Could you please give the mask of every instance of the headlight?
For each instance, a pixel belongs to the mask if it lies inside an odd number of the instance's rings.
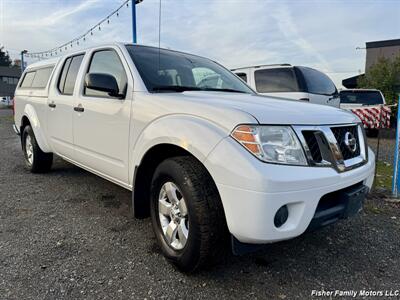
[[[296,135],[290,126],[274,126],[240,125],[233,130],[231,136],[244,146],[249,151],[259,159],[266,162],[293,165],[307,165],[307,161],[300,143]]]

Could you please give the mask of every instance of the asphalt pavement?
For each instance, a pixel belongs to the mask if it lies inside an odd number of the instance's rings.
[[[122,188],[57,158],[51,172],[47,174],[31,174],[25,169],[19,139],[12,130],[12,111],[1,109],[0,117],[0,299],[266,299],[309,299],[313,290],[400,290],[400,205],[383,201],[380,195],[375,194],[367,200],[364,212],[358,216],[312,233],[307,233],[293,240],[269,245],[258,253],[237,257],[230,255],[221,258],[220,263],[213,268],[189,275],[180,273],[163,258],[154,238],[149,219],[135,221],[130,214],[130,192]]]

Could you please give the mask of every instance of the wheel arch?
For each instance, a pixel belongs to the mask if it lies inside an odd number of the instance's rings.
[[[26,126],[31,125],[31,124],[28,117],[25,115],[23,115],[21,119],[20,131],[22,135],[22,132]]]
[[[133,190],[132,206],[135,216],[140,217],[147,217],[149,210],[148,203],[145,202],[149,200],[149,184],[156,166],[162,161],[170,157],[179,156],[192,156],[198,160],[212,177],[204,162],[209,154],[220,141],[229,134],[228,130],[209,120],[191,115],[175,114],[165,116],[155,120],[149,124],[138,133],[133,132],[133,136],[138,135],[137,139],[132,143],[133,147],[130,156],[131,165],[129,177],[132,181],[131,185]],[[145,180],[141,177],[145,176]]]
[[[34,133],[37,142],[41,150],[46,153],[52,152],[52,150],[48,143],[40,121],[36,112],[33,106],[29,104],[25,106],[24,112],[21,119],[21,123],[20,129],[21,137],[22,139],[23,130],[25,126],[30,125]]]
[[[150,216],[150,191],[153,175],[158,165],[166,159],[179,156],[187,156],[195,158],[202,165],[214,182],[214,179],[201,160],[192,153],[185,149],[177,145],[173,144],[163,143],[154,146],[147,151],[143,157],[139,165],[135,167],[133,180],[132,203],[132,208],[135,218],[145,218]]]

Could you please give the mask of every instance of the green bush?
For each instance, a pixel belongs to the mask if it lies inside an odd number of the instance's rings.
[[[357,84],[359,88],[363,88],[378,89],[384,94],[387,104],[394,104],[398,102],[398,96],[400,92],[400,54],[393,60],[385,58],[380,58],[370,69],[366,71],[365,76],[359,77]]]

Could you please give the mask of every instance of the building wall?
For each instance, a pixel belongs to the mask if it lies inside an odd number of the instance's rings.
[[[400,45],[395,45],[397,46],[390,46],[375,48],[367,48],[366,57],[366,71],[374,64],[378,61],[378,59],[382,57],[390,59],[394,59],[395,56],[400,55]]]
[[[16,85],[12,84],[7,84],[3,82],[0,82],[0,97],[3,97],[8,96],[12,97],[14,96],[15,88],[16,90]]]
[[[21,75],[21,69],[17,67],[8,67],[0,66],[0,97],[8,96],[13,97],[17,85],[16,80],[8,80],[8,78],[14,78],[19,79]]]
[[[366,42],[366,56],[365,71],[368,72],[372,65],[373,65],[381,58],[391,59],[391,60],[400,55],[400,39],[391,39],[393,40],[376,41],[370,42]],[[357,81],[360,77],[365,75],[363,74],[355,76],[342,80],[342,84],[347,88],[357,88]],[[399,86],[399,92],[400,90],[400,77],[398,82]]]

